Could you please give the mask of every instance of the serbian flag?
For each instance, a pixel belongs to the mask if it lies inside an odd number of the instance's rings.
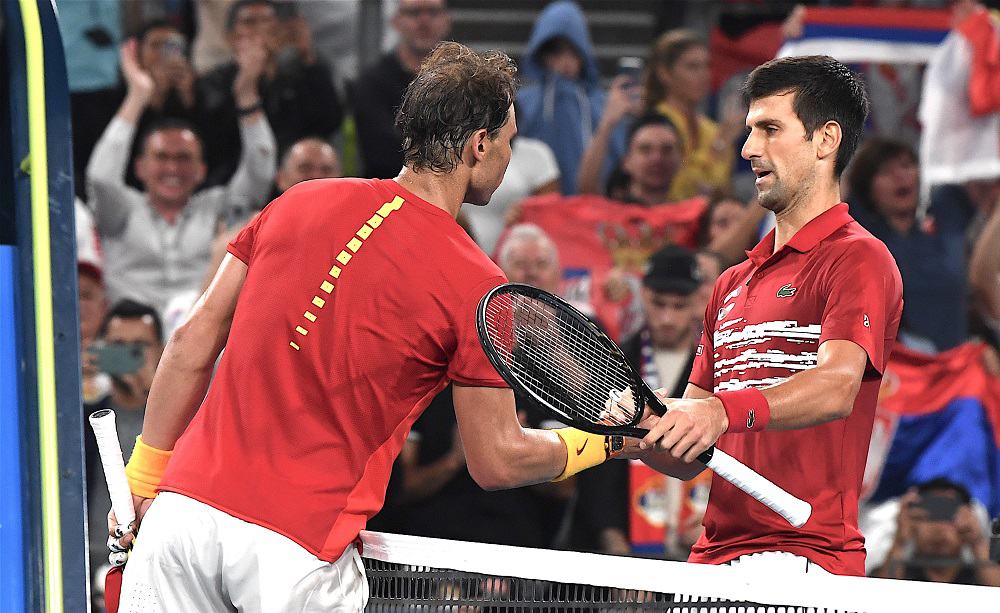
[[[638,460],[629,460],[629,515],[628,536],[632,550],[635,554],[687,558],[690,548],[702,533],[702,519],[707,506],[712,477],[711,471],[704,471],[692,480],[684,481],[667,476],[654,470]]]
[[[624,203],[593,195],[564,196],[552,194],[534,197],[523,201],[517,223],[534,223],[547,233],[558,248],[563,275],[563,297],[586,313],[595,317],[611,337],[617,340],[634,332],[641,323],[641,308],[638,302],[639,282],[649,255],[667,244],[676,244],[695,249],[707,201],[700,197],[675,203],[651,206]],[[501,235],[496,252],[501,251],[507,235]]]
[[[863,495],[868,495],[873,503],[901,495],[910,487],[941,476],[962,485],[986,507],[992,517],[1000,514],[1000,378],[987,372],[981,359],[986,348],[982,343],[969,343],[934,356],[919,353],[897,346],[884,375],[866,471]]]
[[[949,10],[943,9],[893,8],[807,7],[804,14],[802,35],[796,38],[787,40],[778,53],[778,57],[814,55],[830,55],[845,63],[927,63],[937,47],[947,35],[951,27]]]

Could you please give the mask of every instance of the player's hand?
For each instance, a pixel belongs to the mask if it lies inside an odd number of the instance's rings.
[[[136,518],[133,524],[129,526],[121,526],[117,520],[113,510],[109,511],[108,518],[109,546],[114,553],[127,551],[131,546],[143,517],[148,510],[153,501],[153,498],[146,498],[136,495],[132,495]]]
[[[655,449],[669,452],[672,457],[690,463],[696,460],[699,455],[713,445],[728,427],[728,419],[721,403],[715,396],[701,399],[664,399],[668,409],[666,414],[657,420],[640,444],[641,449]]]

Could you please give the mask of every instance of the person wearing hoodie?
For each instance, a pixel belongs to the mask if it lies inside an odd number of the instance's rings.
[[[523,86],[517,95],[519,134],[541,140],[553,150],[560,170],[562,194],[577,193],[577,177],[580,161],[603,110],[605,95],[600,86],[598,69],[584,14],[574,1],[557,1],[547,6],[535,23],[521,63]]]

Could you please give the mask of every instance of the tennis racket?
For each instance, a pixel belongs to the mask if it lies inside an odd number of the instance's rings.
[[[649,431],[637,426],[647,404],[660,416],[668,409],[635,372],[618,346],[581,312],[557,296],[529,285],[509,283],[494,288],[483,297],[477,309],[477,331],[486,354],[505,381],[517,392],[533,401],[538,407],[566,424],[591,433],[643,438]],[[732,457],[713,446],[698,456],[698,460],[717,474],[775,511],[795,527],[802,527],[811,515],[811,504],[795,497]]]
[[[102,409],[89,415],[89,421],[94,431],[114,513],[121,529],[127,531],[134,529],[135,515],[132,497],[126,475],[122,451],[118,437],[114,410]],[[118,609],[124,567],[129,553],[113,548],[108,558],[113,567],[108,571],[105,581],[105,605],[108,613],[115,613]],[[110,548],[113,537],[108,540]]]

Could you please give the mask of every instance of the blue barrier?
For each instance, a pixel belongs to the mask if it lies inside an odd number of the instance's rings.
[[[0,610],[12,613],[24,612],[25,598],[24,564],[25,556],[22,514],[21,477],[22,465],[19,421],[17,339],[15,304],[15,273],[17,264],[15,247],[0,244]]]

